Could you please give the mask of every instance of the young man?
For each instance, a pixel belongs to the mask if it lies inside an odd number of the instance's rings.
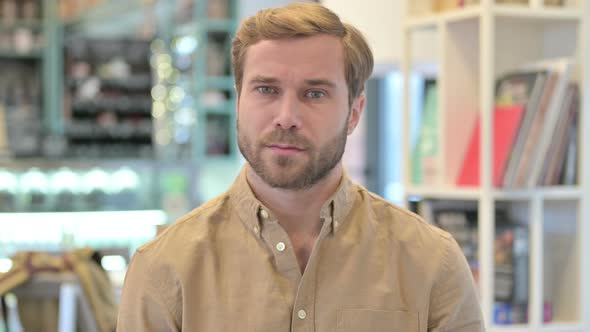
[[[247,164],[229,191],[186,215],[155,240],[138,249],[129,268],[123,292],[118,324],[118,331],[254,331],[258,332],[319,331],[404,331],[471,332],[484,330],[473,280],[462,252],[448,234],[425,223],[419,217],[387,202],[350,181],[342,170],[341,160],[347,137],[355,129],[365,105],[363,87],[373,68],[372,54],[363,36],[352,26],[342,23],[335,14],[318,4],[306,3],[261,11],[243,23],[236,34],[232,50],[236,90],[238,94],[238,141]]]

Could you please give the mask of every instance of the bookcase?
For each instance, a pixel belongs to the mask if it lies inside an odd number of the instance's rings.
[[[474,260],[470,261],[479,289],[483,313],[489,331],[590,331],[590,288],[586,281],[590,279],[590,161],[589,129],[590,117],[587,113],[590,109],[590,68],[586,60],[590,54],[590,2],[586,0],[568,1],[545,1],[539,0],[517,1],[482,0],[476,1],[445,1],[452,4],[440,6],[440,1],[417,0],[405,2],[402,66],[404,77],[404,182],[406,202],[424,216],[427,221],[436,222],[442,213],[453,211],[475,212],[475,221],[455,217],[450,219],[451,226],[460,223],[474,225]],[[577,182],[572,185],[503,187],[494,185],[494,118],[496,82],[505,73],[538,61],[565,57],[572,58],[575,64],[571,80],[578,82],[580,94],[577,126]],[[480,122],[478,147],[479,167],[479,186],[460,186],[456,185],[475,124]],[[423,176],[417,182],[413,167],[413,155],[420,125],[427,117],[434,128],[430,133],[436,146],[431,148],[434,158],[427,160]],[[434,111],[427,112],[414,97],[417,79],[437,81],[431,97],[437,101]],[[519,307],[499,300],[506,267],[511,275],[520,275],[511,280],[512,298],[520,297]],[[500,263],[502,241],[508,239],[514,248],[508,268]],[[507,221],[515,231],[506,237],[502,227]],[[454,234],[460,244],[469,234]],[[538,144],[546,144],[550,139],[545,134]],[[547,155],[542,159],[549,160],[555,155]]]
[[[5,74],[5,68],[17,69],[15,73],[0,78],[0,128],[5,129],[2,115],[17,108],[4,100],[13,98],[14,78],[21,80],[16,63],[34,64],[41,96],[35,108],[42,117],[43,136],[34,153],[11,154],[5,157],[0,150],[0,272],[3,259],[22,249],[56,251],[87,245],[96,248],[126,248],[132,251],[156,235],[155,226],[172,222],[209,198],[227,189],[240,167],[235,139],[235,96],[230,69],[230,41],[237,25],[237,0],[176,0],[172,1],[114,0],[90,1],[66,0],[0,0],[0,73]],[[72,137],[104,143],[103,133],[90,126],[87,131],[80,124],[99,125],[98,113],[111,113],[103,120],[124,119],[125,127],[136,118],[144,125],[132,134],[139,143],[114,155],[114,148],[90,149],[85,142],[75,150],[56,143]],[[76,98],[88,76],[101,76],[98,69],[105,62],[130,73],[127,77],[101,77],[101,95],[83,103]],[[15,30],[30,30],[42,36],[40,49],[21,46],[20,52],[14,52],[13,37]],[[5,21],[12,10],[37,2],[38,19]],[[12,130],[22,135],[31,133],[27,128],[13,126]],[[10,151],[13,147],[0,137],[0,149]],[[121,143],[133,140],[111,136],[110,141]],[[109,127],[118,131],[124,126]],[[49,154],[47,146],[56,148]],[[117,56],[120,61],[107,61]]]
[[[22,157],[37,156],[43,145],[43,135],[50,136],[55,128],[51,115],[56,113],[58,97],[55,91],[59,91],[51,79],[59,69],[56,57],[60,49],[56,44],[57,38],[57,23],[52,14],[54,4],[53,0],[34,0],[20,1],[9,0],[0,2],[0,71],[2,75],[0,82],[0,120],[7,125],[0,134],[0,158],[13,156]],[[15,130],[16,126],[22,130]]]
[[[171,31],[170,42],[173,67],[179,70],[180,75],[176,85],[187,92],[180,104],[190,108],[195,112],[195,119],[191,134],[192,158],[199,166],[200,182],[198,196],[201,203],[223,193],[231,184],[241,165],[236,139],[236,114],[235,110],[236,96],[231,69],[231,41],[237,28],[238,4],[236,0],[179,1]],[[183,50],[183,46],[192,45],[193,47]]]

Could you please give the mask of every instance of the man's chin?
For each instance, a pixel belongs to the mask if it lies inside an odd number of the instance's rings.
[[[270,186],[274,188],[285,189],[300,189],[300,184],[304,175],[299,168],[286,167],[288,168],[279,167],[275,167],[267,168],[265,173],[260,175],[263,180]]]

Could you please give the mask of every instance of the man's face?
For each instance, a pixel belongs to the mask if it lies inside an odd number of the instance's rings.
[[[348,136],[357,125],[364,103],[364,96],[355,99],[351,108],[348,102],[348,93],[344,71],[344,56],[341,41],[336,37],[321,35],[311,37],[283,40],[264,40],[250,47],[245,58],[243,80],[238,102],[238,141],[240,150],[254,171],[271,187],[294,190],[309,188],[327,175],[340,162]]]

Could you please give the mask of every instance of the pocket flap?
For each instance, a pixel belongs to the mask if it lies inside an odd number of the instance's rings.
[[[338,309],[337,314],[337,326],[336,331],[341,332],[363,332],[367,331],[376,332],[392,332],[396,331],[405,332],[419,332],[419,318],[417,313],[406,311],[372,310],[359,309]]]

